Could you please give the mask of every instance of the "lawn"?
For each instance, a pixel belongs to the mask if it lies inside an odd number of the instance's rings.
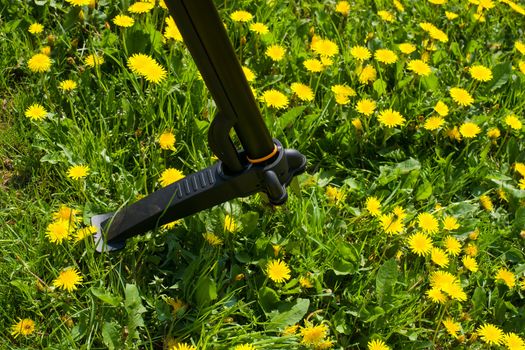
[[[282,206],[271,206],[263,193],[236,199],[130,239],[121,252],[96,253],[90,217],[122,208],[177,180],[218,162],[208,146],[207,132],[218,109],[162,0],[0,0],[0,349],[237,349],[525,349],[525,3],[520,0],[383,0],[322,1],[235,0],[214,1],[270,131],[285,147],[297,149],[308,158],[307,169],[288,186],[289,200]]]

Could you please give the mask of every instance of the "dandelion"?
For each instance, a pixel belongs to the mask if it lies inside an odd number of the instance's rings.
[[[461,135],[465,138],[473,138],[481,132],[481,130],[478,125],[472,122],[465,122],[460,126],[459,131]]]
[[[472,272],[477,272],[478,270],[478,266],[477,262],[473,257],[469,256],[464,256],[462,259],[463,266],[468,270]]]
[[[350,10],[350,6],[348,2],[346,1],[340,1],[336,4],[335,11],[337,12],[343,15],[343,16],[347,16],[349,14]]]
[[[336,204],[339,204],[345,201],[346,195],[342,190],[336,187],[332,186],[327,186],[326,189],[326,195],[329,201]]]
[[[398,112],[391,109],[388,109],[381,111],[378,116],[378,119],[381,124],[388,127],[394,127],[402,125],[405,121],[405,118]]]
[[[387,22],[393,22],[395,21],[395,17],[394,16],[391,12],[383,10],[381,10],[377,12],[378,16],[383,20]]]
[[[439,289],[434,287],[426,291],[426,293],[425,293],[430,300],[436,303],[443,304],[447,301],[447,296],[440,290]]]
[[[520,337],[516,334],[512,332],[508,332],[510,333],[505,334],[503,338],[503,342],[502,343],[510,350],[521,350],[525,349],[525,341]]]
[[[67,0],[65,1],[75,6],[85,6],[89,5],[91,0]]]
[[[309,71],[314,73],[321,72],[324,68],[324,66],[320,60],[316,59],[308,59],[303,62],[304,67]]]
[[[38,121],[44,119],[48,113],[43,106],[37,103],[34,103],[25,110],[25,116],[30,119],[33,120]]]
[[[434,131],[432,130],[436,130],[440,128],[444,125],[445,121],[442,117],[438,116],[436,117],[431,117],[426,120],[423,127],[427,130]]]
[[[403,222],[399,218],[395,218],[393,214],[384,214],[379,216],[379,219],[383,230],[388,234],[400,234],[404,231],[404,226]]]
[[[328,328],[325,324],[321,324],[316,326],[309,324],[305,327],[302,327],[300,331],[302,338],[301,343],[308,346],[316,346],[325,339],[328,333]]]
[[[500,137],[501,135],[501,134],[500,130],[496,127],[492,128],[487,131],[487,136],[492,139],[496,139]]]
[[[165,170],[164,170],[161,175],[159,180],[162,187],[165,187],[184,178],[185,178],[185,176],[180,170],[173,168],[169,168]]]
[[[449,112],[449,108],[448,107],[444,102],[440,101],[438,101],[434,107],[434,109],[439,115],[443,117],[447,116]]]
[[[34,34],[38,34],[44,31],[44,27],[42,24],[38,23],[32,23],[29,27],[28,29],[29,33]]]
[[[522,128],[522,123],[514,114],[507,116],[505,119],[505,124],[511,128],[512,129],[517,130],[521,130]]]
[[[207,241],[206,242],[212,246],[219,246],[223,244],[223,241],[218,236],[211,232],[207,232],[203,234],[203,238]]]
[[[196,350],[198,349],[194,346],[186,343],[179,343],[175,345],[169,350]]]
[[[253,15],[252,14],[248,12],[243,10],[239,10],[232,13],[231,12],[230,18],[235,22],[248,22],[252,20],[253,19]]]
[[[452,140],[462,141],[461,140],[461,135],[457,126],[455,126],[447,130],[447,136]]]
[[[405,11],[404,10],[404,7],[399,0],[393,0],[393,3],[397,10],[401,12]]]
[[[477,246],[473,243],[469,243],[464,249],[465,254],[472,257],[476,256],[478,254],[478,250]]]
[[[366,199],[366,201],[365,205],[367,210],[370,214],[371,215],[376,217],[380,215],[381,213],[381,204],[379,200],[375,196],[371,196]]]
[[[465,89],[459,88],[451,88],[450,91],[450,95],[455,102],[462,106],[470,106],[474,101],[474,100],[470,94]]]
[[[251,344],[241,344],[234,347],[233,350],[256,350],[255,346],[254,346]]]
[[[70,230],[72,226],[68,220],[59,220],[53,222],[49,224],[46,231],[46,235],[51,243],[60,244],[65,240],[68,240],[70,235]]]
[[[223,224],[224,231],[228,232],[233,233],[238,230],[238,226],[233,216],[227,214],[224,219],[224,226]]]
[[[143,77],[149,81],[157,84],[166,78],[166,70],[162,66],[158,64],[156,60],[149,56],[141,53],[137,54],[133,54],[128,60],[127,65],[131,69],[133,73],[137,74]]]
[[[138,1],[128,7],[128,11],[132,13],[140,14],[149,12],[153,9],[155,4],[150,2],[146,2]]]
[[[288,98],[282,93],[281,92],[274,89],[269,89],[271,90],[267,90],[263,93],[261,98],[263,102],[265,102],[268,107],[273,107],[277,109],[281,109],[287,107],[289,102]]]
[[[373,114],[375,110],[376,106],[376,102],[373,100],[365,98],[364,98],[357,102],[355,109],[358,112],[367,116],[369,116]]]
[[[359,74],[359,75],[358,79],[361,84],[366,84],[370,82],[372,82],[376,80],[377,73],[376,69],[372,66],[368,65],[363,68]]]
[[[520,61],[518,64],[519,69],[523,75],[524,73],[525,75],[525,61]]]
[[[74,166],[69,167],[67,176],[72,179],[74,180],[78,180],[84,178],[88,175],[90,170],[88,166],[86,165],[74,165]]]
[[[337,45],[337,44],[330,40],[326,39],[319,39],[312,43],[312,50],[316,53],[322,56],[328,57],[332,57],[339,53],[339,49]]]
[[[75,233],[75,242],[79,242],[84,239],[91,236],[97,232],[97,231],[96,227],[90,225],[86,227],[78,229]]]
[[[75,81],[71,80],[67,79],[69,80],[64,80],[59,83],[59,88],[64,92],[72,91],[73,90],[77,88],[77,84]]]
[[[284,261],[278,260],[272,260],[267,263],[266,269],[266,273],[271,280],[277,283],[282,283],[291,278],[291,274],[290,276],[291,271],[288,266]]]
[[[456,256],[461,252],[461,242],[456,238],[452,236],[447,236],[444,240],[444,246],[446,251],[449,255]]]
[[[490,345],[494,344],[495,345],[500,345],[503,341],[504,334],[502,330],[498,327],[488,323],[486,323],[478,328],[476,332],[484,342]]]
[[[488,68],[482,65],[475,65],[469,68],[469,72],[472,78],[479,81],[486,82],[492,80],[492,71]]]
[[[167,131],[163,133],[162,133],[159,138],[159,144],[161,148],[161,149],[168,150],[175,150],[175,141],[176,143],[175,135],[171,132]]]
[[[360,119],[358,118],[353,118],[351,122],[354,127],[355,127],[357,131],[362,130],[362,124]]]
[[[54,212],[52,216],[54,220],[62,220],[74,223],[77,221],[76,215],[80,212],[79,211],[73,208],[71,208],[65,205],[63,205],[55,212]]]
[[[182,222],[182,219],[180,219],[168,223],[161,226],[162,229],[170,230],[174,228],[174,227]]]
[[[461,330],[461,325],[453,320],[451,317],[448,318],[442,321],[443,324],[448,333],[453,337],[456,338],[458,337],[457,333]]]
[[[490,197],[486,195],[481,195],[479,198],[481,204],[484,209],[490,212],[493,211],[493,205],[492,201]]]
[[[268,47],[265,52],[265,55],[272,59],[274,61],[279,61],[283,59],[286,52],[285,48],[283,46],[276,44],[275,44]]]
[[[301,276],[299,279],[299,283],[301,286],[302,287],[306,289],[308,288],[312,288],[313,286],[313,285],[309,279],[308,278],[308,277]]]
[[[511,289],[515,286],[516,278],[514,274],[506,268],[502,267],[497,272],[495,277],[497,281],[501,281],[503,282]]]
[[[437,233],[439,229],[439,227],[437,219],[430,213],[420,213],[417,218],[418,220],[418,224],[421,230],[428,233],[433,234]]]
[[[367,349],[370,350],[390,350],[390,347],[386,345],[386,344],[384,341],[380,340],[372,340],[367,343]]]
[[[82,282],[83,278],[75,268],[68,268],[60,272],[59,276],[53,281],[53,285],[58,288],[71,292],[77,289],[77,285]]]
[[[410,54],[416,50],[416,46],[410,43],[401,43],[403,44],[399,44],[398,47],[401,52],[405,54]]]
[[[178,298],[176,299],[170,298],[172,297],[167,297],[165,301],[168,304],[172,307],[172,315],[177,316],[184,312],[187,307],[187,306],[184,301]]]
[[[96,54],[91,54],[87,56],[86,57],[84,61],[86,65],[92,68],[102,65],[105,61],[103,57],[103,56]]]
[[[28,318],[24,318],[26,319],[21,319],[15,324],[11,327],[11,335],[15,337],[15,338],[19,336],[20,335],[26,336],[30,335],[34,332],[35,328],[35,322]]]
[[[305,101],[313,101],[314,99],[314,94],[311,88],[304,84],[295,82],[297,83],[291,83],[291,89],[297,96],[300,100]]]
[[[371,53],[369,49],[363,46],[355,46],[350,49],[350,54],[355,58],[360,61],[364,61],[369,59],[371,57]]]
[[[521,176],[525,177],[525,165],[524,163],[516,162],[513,166],[515,171],[519,173]]]
[[[420,232],[416,232],[408,238],[408,244],[411,251],[416,254],[420,256],[426,255],[430,253],[433,247],[432,240],[426,233]]]
[[[429,65],[421,60],[417,59],[416,60],[412,60],[408,62],[408,69],[421,76],[427,76],[431,74],[431,69]]]
[[[134,22],[135,22],[133,18],[126,15],[118,15],[113,18],[113,23],[118,26],[121,27],[127,28],[133,26]]]
[[[445,11],[445,17],[446,15],[447,19],[452,20],[456,19],[458,16],[459,15],[453,12],[447,11]]]
[[[431,260],[437,265],[441,267],[447,267],[449,263],[449,259],[445,251],[439,248],[432,248],[431,251]]]
[[[525,55],[525,44],[520,41],[516,41],[515,43],[515,47],[517,51],[518,50],[522,55]]]
[[[31,71],[36,72],[45,72],[50,70],[51,64],[52,63],[50,58],[46,55],[42,53],[38,53],[40,54],[35,54],[28,62],[28,67]]]
[[[260,35],[264,35],[269,33],[269,30],[267,26],[263,23],[258,22],[250,25],[249,28],[251,31],[256,33]]]
[[[374,54],[374,58],[378,61],[382,63],[389,64],[395,63],[398,59],[398,58],[397,54],[393,51],[388,49],[378,49]]]
[[[406,214],[405,209],[400,206],[396,206],[392,211],[395,216],[400,220],[404,220],[406,218]]]
[[[348,97],[355,96],[356,94],[355,90],[345,85],[342,85],[338,84],[331,87],[331,91],[334,93],[335,97],[336,103],[343,105],[348,103],[349,101]]]
[[[166,25],[165,27],[164,36],[167,40],[172,39],[178,42],[182,42],[183,38],[174,20],[171,16],[167,16],[165,20]]]

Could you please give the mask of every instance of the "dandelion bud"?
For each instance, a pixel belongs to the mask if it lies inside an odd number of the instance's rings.
[[[522,230],[520,233],[521,238],[525,239],[525,230]]]
[[[355,127],[357,131],[361,131],[363,127],[362,128],[362,124],[359,118],[353,118],[351,122],[354,127]]]
[[[234,281],[240,281],[245,279],[245,275],[242,273],[238,274],[237,274],[234,279],[236,280]]]
[[[245,45],[247,41],[245,36],[241,37],[240,41],[241,43],[241,45]]]
[[[104,24],[105,29],[109,30],[111,27],[109,23],[109,22],[106,21]]]
[[[55,42],[56,38],[53,34],[49,34],[46,39],[47,43],[49,44],[53,44]]]
[[[96,0],[90,0],[90,2],[88,6],[90,7],[88,8],[94,9],[96,6]]]

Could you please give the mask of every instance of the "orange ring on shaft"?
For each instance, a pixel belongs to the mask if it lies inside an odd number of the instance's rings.
[[[263,162],[273,157],[278,152],[278,148],[277,145],[274,144],[274,148],[272,152],[268,155],[264,157],[256,159],[250,159],[248,156],[247,158],[250,163],[255,164]]]

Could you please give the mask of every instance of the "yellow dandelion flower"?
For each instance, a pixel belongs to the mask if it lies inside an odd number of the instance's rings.
[[[446,303],[447,299],[448,299],[446,295],[439,289],[434,287],[426,291],[426,293],[425,293],[430,300],[436,303],[442,304]]]
[[[34,34],[38,34],[44,31],[44,27],[42,24],[38,23],[32,23],[29,27],[28,29],[29,33]]]
[[[519,61],[518,65],[519,69],[523,75],[524,73],[525,75],[525,61]]]
[[[517,130],[521,130],[523,125],[519,118],[512,114],[513,115],[508,115],[505,119],[505,124],[511,128],[512,129]]]
[[[165,187],[184,178],[185,176],[180,170],[173,168],[169,168],[165,170],[164,170],[161,175],[159,180],[162,187]]]
[[[55,212],[52,215],[53,219],[59,221],[57,220],[62,220],[67,221],[73,223],[77,222],[77,218],[76,216],[79,212],[79,211],[73,208],[71,208],[65,205],[61,205],[59,209]]]
[[[256,76],[254,72],[249,68],[245,66],[242,66],[242,69],[245,76],[248,82],[253,82],[256,78]]]
[[[404,12],[405,9],[401,2],[398,0],[393,0],[394,8],[395,6],[397,10],[401,12]]]
[[[235,22],[248,22],[252,20],[253,19],[253,15],[250,13],[246,11],[242,10],[239,10],[232,13],[231,12],[230,18]]]
[[[165,300],[167,304],[169,304],[172,308],[172,313],[175,317],[179,315],[185,311],[187,307],[186,303],[182,300],[178,298],[176,299],[170,298],[172,297],[167,297]]]
[[[223,224],[224,231],[232,233],[238,230],[238,226],[233,216],[226,214],[224,220],[224,226]]]
[[[434,109],[439,115],[443,117],[447,116],[449,112],[449,108],[448,107],[444,102],[440,101],[438,101],[434,107]]]
[[[381,10],[377,12],[378,16],[383,20],[391,23],[395,21],[395,17],[394,16],[391,12],[385,10]]]
[[[76,166],[72,166],[68,169],[68,173],[67,176],[72,179],[74,180],[78,180],[84,178],[89,174],[90,170],[89,166],[85,165],[74,165]]]
[[[206,242],[212,246],[219,246],[223,244],[223,241],[218,236],[211,232],[207,232],[203,234],[203,238],[207,241]]]
[[[467,300],[467,295],[462,289],[460,284],[458,280],[456,278],[456,282],[450,285],[444,286],[441,288],[444,292],[448,294],[450,298],[455,299],[453,300],[463,301]]]
[[[390,350],[390,347],[386,345],[386,344],[384,341],[380,340],[372,340],[367,343],[367,350]]]
[[[49,241],[53,243],[60,244],[65,240],[69,240],[71,230],[73,227],[71,223],[67,220],[58,220],[49,224],[46,231],[46,236],[48,237]]]
[[[60,272],[59,276],[53,281],[53,286],[71,292],[77,289],[77,285],[82,282],[83,278],[75,268],[68,268]]]
[[[515,47],[521,54],[525,55],[525,44],[520,41],[516,41],[515,43]]]
[[[86,6],[90,4],[91,0],[67,0],[65,1],[75,6]]]
[[[358,118],[353,118],[351,122],[354,127],[359,131],[362,130],[362,124],[360,119]]]
[[[418,59],[409,61],[407,65],[408,69],[412,71],[418,75],[425,76],[429,76],[432,72],[432,71],[429,65],[421,60]]]
[[[336,3],[335,11],[343,15],[343,16],[347,16],[349,14],[350,10],[350,6],[348,2],[346,1],[338,1],[337,5]]]
[[[418,224],[421,230],[427,233],[433,234],[437,233],[439,229],[439,225],[437,219],[430,213],[425,213],[420,213],[417,218],[418,220]]]
[[[410,250],[414,253],[420,256],[426,255],[430,253],[433,247],[432,239],[425,233],[421,232],[416,232],[408,238],[408,245]]]
[[[77,88],[77,84],[75,81],[71,80],[67,79],[69,80],[64,80],[59,83],[59,88],[64,92],[71,91]]]
[[[378,49],[374,54],[374,58],[378,61],[382,63],[388,64],[392,64],[396,62],[398,58],[397,54],[393,51],[388,49]]]
[[[464,249],[466,255],[473,257],[477,255],[478,254],[478,250],[477,246],[473,243],[469,243]]]
[[[38,121],[44,119],[47,115],[48,113],[43,106],[37,103],[34,103],[25,110],[25,116],[30,119],[33,120]]]
[[[335,97],[337,103],[343,105],[348,103],[349,101],[348,97],[355,96],[356,96],[356,94],[355,90],[345,85],[338,84],[331,87],[331,91],[334,93]]]
[[[336,187],[330,185],[326,187],[326,195],[328,199],[331,203],[339,204],[345,201],[346,195],[342,190]]]
[[[150,2],[138,1],[128,7],[128,12],[139,14],[143,13],[147,13],[153,9],[155,4]]]
[[[316,59],[308,59],[303,62],[304,67],[309,71],[314,73],[321,72],[324,68],[324,66],[320,60]]]
[[[315,326],[313,324],[309,324],[305,327],[301,327],[300,333],[302,337],[301,343],[308,346],[315,346],[324,340],[328,334],[328,327],[324,324],[322,324]]]
[[[461,252],[461,242],[456,238],[452,236],[448,236],[444,239],[443,243],[446,251],[449,255],[456,256]]]
[[[172,132],[168,131],[167,131],[163,133],[162,133],[159,138],[159,144],[161,148],[161,149],[168,150],[175,150],[175,143],[176,141],[175,136]]]
[[[377,72],[375,68],[371,65],[367,65],[359,72],[359,76],[358,79],[361,84],[367,84],[367,83],[375,81],[377,76]]]
[[[371,215],[376,217],[380,215],[381,215],[381,204],[378,198],[374,196],[373,196],[366,198],[366,202],[365,205],[367,210],[370,214]]]
[[[371,53],[369,49],[364,46],[355,46],[351,48],[350,53],[354,58],[360,61],[364,61],[367,60],[371,57]]]
[[[91,54],[87,56],[86,57],[84,61],[86,65],[92,68],[99,66],[103,64],[105,60],[104,60],[103,56],[96,54]]]
[[[428,0],[430,3],[440,5],[447,3],[447,0]]]
[[[511,289],[515,286],[516,280],[514,273],[503,267],[497,271],[497,272],[495,277],[497,281],[501,281],[503,282]]]
[[[451,88],[450,91],[450,95],[455,102],[462,106],[470,106],[474,101],[474,100],[470,94],[465,89],[459,88]]]
[[[490,212],[494,209],[492,201],[490,197],[486,195],[481,195],[479,198],[481,204],[484,209]]]
[[[447,267],[449,263],[449,259],[445,251],[439,248],[435,247],[431,249],[431,260],[437,265],[441,267]]]
[[[265,102],[268,107],[273,107],[277,109],[280,109],[285,108],[288,106],[289,102],[288,98],[281,92],[274,89],[269,89],[271,90],[267,90],[262,94],[261,99],[264,103]]]
[[[401,43],[403,44],[399,44],[398,47],[401,52],[405,54],[410,54],[416,50],[416,46],[410,43]]]
[[[468,270],[472,272],[477,272],[478,270],[478,266],[477,262],[473,257],[469,256],[464,256],[462,259],[463,266]]]
[[[460,126],[459,131],[461,135],[465,138],[473,138],[478,135],[481,131],[480,127],[476,124],[472,122],[465,122]]]
[[[394,127],[402,125],[405,121],[405,118],[398,112],[391,109],[388,109],[381,111],[378,116],[378,119],[381,124],[384,125],[388,127]]]
[[[194,346],[190,344],[184,343],[177,343],[179,344],[175,344],[170,350],[196,350],[198,349]]]
[[[486,82],[492,80],[493,74],[492,76],[492,71],[488,68],[482,65],[474,65],[469,68],[469,72],[472,78],[479,81]]]
[[[524,163],[516,162],[513,166],[514,170],[520,174],[521,176],[525,177],[525,165]]]
[[[166,25],[165,27],[164,36],[167,40],[172,39],[178,42],[182,42],[183,40],[182,34],[180,32],[174,20],[171,16],[167,16],[165,20]]]
[[[358,112],[367,116],[369,116],[373,114],[376,108],[376,102],[373,100],[365,98],[364,98],[357,102],[355,109]]]
[[[313,285],[309,278],[304,276],[301,276],[299,279],[299,284],[304,288],[312,288],[313,286]]]
[[[496,139],[500,137],[501,135],[501,134],[500,130],[496,127],[492,128],[487,131],[487,136],[492,139]]]
[[[139,53],[140,54],[133,54],[128,60],[127,64],[133,73],[137,74],[143,77],[150,82],[158,84],[165,79],[167,74],[165,69],[154,59],[148,55],[143,54]]]
[[[523,179],[520,179],[519,184],[519,186],[518,184],[520,190],[525,190],[525,178],[521,178]]]
[[[116,25],[120,27],[124,27],[125,28],[133,26],[134,22],[134,20],[133,18],[126,15],[118,15],[113,18],[113,23]]]
[[[265,55],[272,59],[274,61],[280,61],[284,58],[286,51],[284,47],[278,44],[275,44],[268,47],[265,52]]]
[[[458,16],[459,15],[453,12],[447,11],[445,11],[445,17],[446,15],[447,19],[452,20],[456,19]]]
[[[445,121],[441,116],[437,116],[435,117],[431,117],[426,120],[423,127],[427,130],[436,130],[440,128],[444,125]]]
[[[269,30],[267,26],[263,23],[257,22],[258,23],[254,23],[249,26],[250,31],[255,32],[255,33],[260,35],[264,35],[269,33]]]
[[[453,337],[456,338],[459,336],[457,334],[460,330],[461,332],[461,325],[453,320],[454,319],[450,318],[450,317],[442,321],[443,324],[448,333]]]
[[[300,83],[296,82],[291,84],[291,89],[297,96],[300,100],[305,101],[313,101],[314,99],[314,93],[312,89],[307,85]]]
[[[395,206],[397,207],[394,207],[393,211],[392,211],[395,216],[400,220],[404,220],[406,217],[407,216],[404,208],[400,206]]]
[[[180,219],[168,223],[161,226],[162,229],[170,230],[174,228],[176,226],[182,223],[182,219]],[[138,201],[141,198],[137,198]]]
[[[42,53],[38,53],[40,54],[35,54],[28,62],[28,67],[31,71],[36,72],[45,72],[50,70],[52,62],[50,58],[46,55]]]
[[[326,39],[319,39],[312,43],[311,47],[314,52],[322,56],[328,57],[332,57],[339,53],[339,49],[337,45],[337,44],[330,40]]]
[[[97,231],[96,227],[92,226],[88,226],[83,228],[78,229],[75,233],[75,242],[78,242],[82,240],[95,234]]]
[[[267,263],[266,269],[266,273],[269,278],[273,281],[277,283],[282,283],[290,279],[291,275],[291,271],[287,264],[279,259],[275,260],[272,260]]]
[[[507,349],[512,350],[524,350],[525,348],[525,341],[520,337],[516,334],[512,332],[508,332],[510,333],[505,334],[503,338],[503,345],[507,347]]]
[[[241,344],[234,347],[233,350],[256,350],[255,346],[254,346],[251,344]]]
[[[379,216],[380,223],[385,233],[393,235],[396,234],[400,234],[402,233],[404,229],[404,225],[402,221],[398,218],[395,217],[394,214],[390,213],[391,214],[384,214]]]
[[[490,345],[494,344],[495,345],[500,345],[503,341],[504,334],[502,330],[498,327],[488,323],[487,323],[477,328],[476,332],[482,340],[486,343]]]
[[[11,335],[15,337],[16,338],[20,335],[26,336],[30,335],[34,332],[35,328],[35,323],[32,319],[26,318],[25,319],[21,319],[15,324],[11,326]]]

